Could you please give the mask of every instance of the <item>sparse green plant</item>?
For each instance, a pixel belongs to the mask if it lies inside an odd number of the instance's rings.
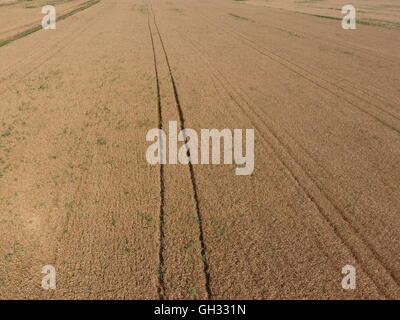
[[[107,144],[107,140],[104,138],[101,138],[97,139],[97,144],[100,145],[106,145]]]
[[[189,242],[185,247],[186,249],[191,251],[195,249],[195,244],[193,240]]]

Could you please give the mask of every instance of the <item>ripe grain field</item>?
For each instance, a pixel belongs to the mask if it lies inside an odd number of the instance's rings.
[[[400,43],[400,5],[394,0],[373,1],[354,0],[352,4],[357,8],[357,30],[343,30],[341,25],[343,1],[335,0],[201,0],[51,0],[0,0],[0,299],[400,299]],[[254,129],[254,171],[249,175],[235,175],[236,164],[151,164],[145,159],[149,143],[145,137],[152,128],[167,130],[173,120],[179,129]],[[47,4],[57,7],[57,30],[41,30],[42,6]],[[41,268],[49,264],[57,269],[57,290],[43,290]],[[357,269],[357,289],[342,289],[342,268],[349,264]]]

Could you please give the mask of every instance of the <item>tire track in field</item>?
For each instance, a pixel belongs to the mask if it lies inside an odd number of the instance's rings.
[[[351,43],[346,42],[335,39],[336,38],[320,37],[310,32],[306,32],[296,29],[296,30],[288,28],[285,26],[280,26],[269,24],[262,23],[263,25],[274,29],[281,30],[286,30],[290,32],[296,33],[305,38],[310,38],[330,45],[334,43],[341,47],[346,49],[350,49],[361,52],[367,56],[380,59],[382,60],[389,61],[396,66],[400,60],[397,62],[398,58],[386,55],[370,49],[356,46]],[[350,80],[336,77],[336,81],[347,82],[351,86],[357,90],[362,91],[362,93],[375,99],[377,95],[383,100],[381,101],[394,108],[395,108],[390,102],[385,101],[385,97],[379,94],[379,92],[373,92],[372,96],[369,91],[364,89],[353,84]],[[302,63],[308,68],[313,69],[317,72],[323,74],[323,71],[316,68],[308,64]],[[325,72],[325,76],[333,78],[331,74],[327,75]],[[374,86],[375,89],[379,90],[379,89]]]
[[[27,36],[38,31],[42,30],[42,25],[37,25],[34,27],[26,30],[22,32],[10,37],[6,39],[1,40],[0,44],[0,48]],[[65,14],[58,17],[56,21],[61,21],[79,12],[91,7],[92,6],[100,2],[102,0],[89,0],[77,8]]]
[[[210,79],[213,83],[216,90],[216,92],[221,92],[216,88],[222,87],[227,95],[227,97],[231,99],[235,104],[237,104],[235,100],[221,83],[221,79],[217,75],[212,72],[213,68],[211,68],[207,64],[207,68],[210,74]],[[325,249],[322,244],[320,239],[313,232],[312,236],[315,242],[321,253],[321,254],[325,256],[327,260],[331,262],[331,266],[335,267],[334,261],[329,253]],[[289,208],[290,207],[293,212],[300,215],[303,214],[289,202],[285,202]],[[239,117],[235,117],[229,112],[225,115],[233,121],[238,120],[243,120]],[[222,96],[217,95],[217,98],[220,100],[221,106],[227,106],[226,101],[220,97]],[[276,282],[278,277],[276,273],[272,270],[270,270],[270,276],[275,278]],[[305,220],[300,220],[301,225],[305,228],[309,226],[303,221]],[[192,47],[198,52],[199,52],[193,43],[191,43]],[[279,159],[276,155],[275,158],[281,165],[282,163]],[[190,42],[191,40],[185,37],[185,34],[181,34],[182,38],[186,38]],[[255,125],[255,128],[260,132],[262,131]],[[247,118],[253,123],[248,116]],[[202,60],[205,57],[201,56]],[[262,145],[263,149],[266,146]],[[218,86],[217,82],[221,84]],[[268,140],[264,138],[265,142]],[[269,150],[264,149],[268,152]]]
[[[348,237],[340,232],[339,228],[313,194],[314,192],[309,191],[303,184],[295,172],[295,169],[290,166],[285,158],[277,148],[283,149],[284,154],[286,153],[289,158],[306,179],[309,179],[317,190],[328,202],[334,211],[336,211],[341,219],[352,231],[370,252],[374,258],[386,271],[392,280],[399,286],[399,280],[392,268],[385,263],[378,252],[373,246],[352,223],[341,208],[336,205],[333,200],[314,178],[309,175],[304,167],[297,161],[292,152],[280,138],[274,129],[264,121],[262,115],[256,112],[253,104],[246,99],[242,95],[223,75],[218,69],[216,65],[210,63],[203,53],[199,55],[208,63],[208,69],[230,98],[250,120],[260,133],[264,141],[274,152],[276,157],[283,166],[287,169],[290,176],[300,188],[310,201],[314,204],[318,211],[331,228],[335,234],[348,249],[354,258],[361,263],[364,259],[360,255],[357,250],[347,239]],[[255,123],[255,119],[261,121],[266,128],[277,142],[278,147],[268,140],[262,133],[263,132]],[[382,295],[388,297],[385,291],[385,287],[379,284],[375,279],[371,272],[365,270],[366,273],[378,289]],[[199,54],[201,51],[194,43],[183,34],[181,34],[183,38],[190,42]],[[239,102],[235,95],[239,97],[248,107],[244,108],[243,104]],[[252,120],[251,112],[255,112],[255,118]]]
[[[312,160],[313,160],[314,164],[318,166],[325,174],[329,174],[326,168],[319,163],[303,145],[299,140],[288,132],[286,130],[282,129],[283,133],[296,143],[304,153]],[[182,38],[185,38],[189,43],[190,41],[192,45],[199,53],[199,51],[195,46],[192,39],[187,38],[185,34],[181,33]],[[286,147],[287,149],[291,149],[290,148],[287,144],[282,142],[282,145]],[[264,109],[260,109],[266,116]],[[251,100],[248,96],[246,93],[247,98]]]
[[[324,72],[314,67],[304,63],[300,65],[292,62],[287,59],[289,58],[282,57],[267,49],[263,48],[272,54],[277,56],[289,63],[291,63],[301,69],[305,72],[313,76],[313,73],[306,68],[314,69],[314,71],[320,74],[320,79],[327,82],[331,85],[336,85],[336,87],[363,101],[367,104],[371,104],[376,107],[383,112],[396,119],[396,120],[400,120],[400,116],[395,115],[377,106],[373,103],[363,97],[353,93],[337,85],[333,82],[331,82],[324,78]],[[311,155],[302,145],[297,139],[285,131],[286,136],[287,135],[298,144],[309,157],[311,159],[322,169],[326,171]],[[222,29],[224,31],[228,34],[230,33],[234,35],[235,32],[219,27],[217,23],[210,20],[205,16],[200,14],[203,18],[206,21],[210,24],[214,24],[218,30]],[[346,81],[350,83],[355,89],[361,91],[367,95],[372,98],[365,90],[356,86],[352,85],[349,80],[343,79],[334,79],[329,75],[325,74],[326,78],[330,78],[334,81]],[[237,34],[253,44],[257,47],[257,43],[246,37],[242,34],[240,32],[236,32]],[[379,101],[385,103],[394,109],[397,109],[387,101]],[[242,43],[252,49],[256,49],[244,42],[239,39]],[[233,27],[227,24],[228,23],[220,22],[226,26],[233,28]],[[374,92],[374,97],[377,101],[381,99],[375,98],[376,94]],[[259,67],[263,70],[267,71],[265,68]],[[266,112],[262,109],[260,110],[264,113]],[[342,96],[336,96],[339,98]]]
[[[199,203],[198,189],[195,175],[193,166],[190,161],[188,162],[193,192],[195,203],[196,214],[198,222],[199,228],[199,239],[201,250],[200,250],[203,263],[203,270],[205,277],[205,287],[207,294],[207,298],[210,299],[212,298],[212,292],[210,284],[210,276],[209,269],[210,269],[207,256],[207,251],[205,243],[204,234],[203,219]],[[180,127],[181,130],[185,130],[185,119],[182,107],[180,102],[179,95],[175,80],[172,71],[167,52],[158,26],[156,21],[156,17],[153,10],[151,3],[150,7],[153,17],[153,22],[156,28],[157,34],[159,38],[164,55],[166,61],[171,82],[173,88],[174,96],[179,117]],[[189,157],[191,156],[188,148],[187,153]],[[185,142],[187,142],[187,137],[185,137]]]
[[[290,139],[294,140],[299,147],[305,152],[310,159],[314,161],[314,163],[326,173],[327,173],[327,170],[320,164],[318,162],[308,151],[298,140],[289,133],[287,131],[283,130],[285,134],[286,135],[290,137]],[[388,112],[382,109],[379,109],[382,111],[389,114],[391,116],[395,118],[400,120],[400,117],[399,117]],[[363,102],[369,103],[369,101],[361,97],[354,94],[353,94],[356,98],[365,101]],[[323,73],[319,71],[319,70],[315,68],[310,66],[310,68],[316,70],[316,72]],[[304,68],[302,68],[304,71],[309,73],[312,75],[314,75]],[[325,79],[321,78],[323,80],[327,82],[332,85],[335,83],[331,83]],[[255,45],[257,44],[253,41],[246,38],[248,41],[252,41]],[[267,115],[263,109],[260,110],[263,112],[267,117]],[[345,91],[345,89],[344,89],[339,86],[336,86],[339,88]],[[203,16],[203,19],[207,21],[207,18]],[[263,70],[268,71],[264,69],[266,68],[259,67]],[[208,21],[211,25],[213,23],[208,20]],[[227,31],[226,30],[224,31],[228,34],[230,33]],[[342,97],[337,95],[338,99]],[[291,63],[291,60],[287,62]],[[231,33],[234,34],[234,32],[229,32]],[[307,63],[305,66],[308,67]],[[243,42],[246,46],[247,44]],[[282,58],[286,60],[288,59],[284,58]],[[289,150],[290,148],[286,146]],[[248,48],[252,48],[251,46]],[[361,90],[363,89],[359,89],[357,90]],[[296,65],[295,63],[292,64]],[[250,99],[249,96],[248,99]]]
[[[304,167],[296,158],[293,151],[285,145],[279,137],[277,133],[269,126],[266,123],[260,115],[261,114],[257,114],[258,118],[265,124],[268,129],[273,135],[280,145],[287,151],[291,158],[301,169],[301,170],[311,181],[319,190],[323,195],[332,205],[336,212],[338,212],[343,219],[350,228],[356,233],[358,237],[369,249],[373,255],[388,272],[397,285],[400,286],[400,276],[396,276],[396,271],[391,267],[386,264],[383,260],[384,260],[378,251],[368,239],[364,237],[362,233],[357,226],[355,226],[345,213],[335,202],[322,185],[315,180],[307,171]],[[256,105],[249,102],[249,96],[246,100],[241,94],[236,92],[248,106],[250,111],[255,109],[251,107]],[[230,85],[233,91],[240,91],[240,88],[235,89],[235,88],[231,83]],[[282,58],[290,64],[296,65],[298,64],[292,63],[285,58]],[[223,77],[222,73],[221,73],[216,66],[215,69]],[[311,158],[315,162],[313,163],[319,164],[312,156]],[[253,43],[256,44],[254,41],[244,38]],[[306,72],[308,71],[300,66],[300,68]],[[270,53],[281,58],[278,54]],[[315,203],[319,206],[323,209],[318,203]],[[368,102],[367,100],[363,99],[364,101]],[[226,83],[227,81],[226,77],[225,79]],[[380,110],[385,111],[380,108]],[[255,48],[257,51],[259,50]],[[328,80],[322,79],[326,81]],[[338,96],[339,98],[342,96]]]
[[[358,99],[360,99],[367,103],[373,104],[369,101],[363,98],[363,96],[368,96],[369,98],[374,99],[378,102],[386,104],[387,106],[396,111],[399,111],[398,107],[394,105],[390,102],[386,100],[386,98],[376,91],[372,92],[367,90],[362,87],[358,86],[349,80],[344,78],[337,77],[327,73],[322,70],[315,67],[309,64],[302,62],[300,66],[299,62],[295,65],[311,75],[318,74],[319,78],[333,86],[335,86],[349,94],[354,96]],[[241,34],[244,39],[252,43],[257,47],[257,43],[253,41]],[[393,114],[388,111],[383,111],[386,112],[399,120],[398,116]],[[344,82],[346,83],[346,87],[339,86],[337,83],[342,83]],[[362,95],[355,93],[349,90],[351,89],[359,91]],[[372,84],[369,84],[376,90],[380,89]],[[286,61],[290,58],[283,57]],[[309,71],[309,70],[313,70],[314,74]],[[377,57],[380,59],[385,59],[382,57]],[[328,79],[333,80],[328,82]],[[320,41],[316,36],[315,38]],[[261,47],[265,50],[264,46]],[[275,29],[275,27],[269,26]],[[228,27],[231,27],[226,24]],[[295,32],[294,30],[291,32]]]
[[[0,38],[0,42],[11,38],[14,37],[19,34],[38,26],[38,22],[36,21],[34,22],[33,22],[22,25],[17,26],[10,29],[4,30],[0,32],[0,36],[2,34],[6,34],[14,31],[23,30],[20,32],[18,32],[11,36],[1,39]],[[90,2],[91,1],[87,1],[70,7],[62,11],[60,16],[62,16],[84,5],[88,2]]]
[[[164,276],[165,270],[164,255],[165,245],[164,241],[165,237],[164,232],[164,220],[165,212],[164,208],[165,204],[165,193],[164,170],[164,165],[160,162],[160,197],[159,220],[159,263],[158,290],[159,299],[162,300],[165,296],[165,289]],[[149,33],[151,41],[153,54],[154,68],[156,82],[157,100],[158,122],[158,129],[161,130],[163,129],[163,123],[162,110],[160,90],[160,85],[157,65],[157,61],[156,52],[155,48],[153,35],[150,24],[150,15],[148,11],[148,25]]]
[[[269,142],[267,137],[262,134],[262,130],[253,121],[243,106],[234,96],[229,89],[217,75],[214,75],[216,79],[229,97],[241,110],[249,119],[260,134],[265,144],[271,148],[275,152],[275,157],[287,171],[292,179],[311,203],[312,202],[334,233],[346,247],[354,258],[359,262],[362,269],[363,269],[362,264],[363,259],[360,256],[353,248],[349,242],[340,233],[336,225],[329,217],[329,215],[319,202],[303,184],[298,176],[284,158],[284,156],[280,156],[279,150],[274,146],[272,142]],[[384,292],[382,286],[375,281],[371,273],[366,270],[364,270],[368,276],[373,282],[383,296],[388,297]],[[290,159],[293,160],[299,165],[305,175],[310,178],[302,166],[301,166],[292,158]],[[316,184],[317,191],[325,195],[322,189]],[[270,130],[261,117],[259,118],[266,126],[268,131]],[[270,131],[279,144],[279,139]],[[379,263],[383,264],[382,261],[378,259]],[[285,148],[282,144],[277,148],[281,147]],[[335,209],[338,208],[334,205]],[[388,272],[387,268],[383,265]],[[392,274],[389,275],[393,278]]]
[[[264,51],[257,47],[257,43],[249,39],[239,32],[237,31],[232,31],[224,28],[219,24],[211,20],[199,12],[197,12],[202,18],[210,24],[213,24],[217,30],[221,30],[228,34],[230,34],[235,38],[248,47],[256,51],[262,55],[272,60],[318,87],[330,93],[336,97],[345,101],[355,108],[373,118],[385,126],[400,134],[400,129],[392,125],[369,111],[366,110],[345,97],[324,86],[317,81],[321,80],[326,82],[330,85],[348,94],[353,96],[371,106],[385,113],[396,120],[400,121],[400,117],[378,106],[374,103],[339,86],[334,82],[330,82],[326,79],[313,74],[305,68],[298,64],[294,63],[283,57],[263,47]],[[250,42],[251,44],[244,42],[246,41]],[[299,72],[296,68],[301,70]],[[316,80],[312,79],[313,76]],[[385,102],[389,105],[389,103]]]
[[[249,39],[239,32],[235,31],[231,31],[224,28],[208,19],[203,14],[199,13],[203,18],[205,20],[217,27],[217,29],[225,31],[225,33],[230,34],[235,38],[248,47],[256,51],[260,54],[270,59],[304,79],[339,99],[343,100],[355,108],[373,118],[383,125],[399,134],[400,134],[400,129],[384,120],[370,111],[363,108],[351,101],[347,97],[343,96],[318,82],[323,81],[347,94],[352,96],[377,109],[398,121],[400,121],[400,117],[380,107],[366,99],[351,92],[337,85],[336,83],[332,82],[313,74],[305,68],[298,64],[290,61],[284,57],[264,48],[261,50],[254,41]],[[244,41],[250,42],[248,44]]]
[[[373,87],[374,91],[372,92],[362,87],[358,86],[349,80],[344,78],[337,77],[327,73],[322,70],[315,67],[309,64],[302,62],[303,66],[304,66],[308,69],[313,69],[317,73],[321,74],[321,77],[330,78],[336,82],[346,82],[346,86],[352,87],[352,89],[360,91],[362,94],[378,101],[381,103],[384,103],[388,106],[393,109],[398,110],[396,106],[386,100],[386,97],[374,90],[381,90],[374,85],[370,83],[369,85]],[[306,38],[316,39],[317,41],[324,42],[328,45],[332,45],[332,43],[336,43],[339,46],[341,46],[346,49],[351,49],[355,51],[359,51],[366,56],[371,56],[371,57],[387,61],[391,59],[386,56],[382,56],[370,54],[367,50],[366,52],[362,50],[363,48],[358,47],[346,46],[342,45],[334,39],[330,38],[330,41],[326,41],[327,38],[323,38],[310,34],[291,29],[286,29],[290,32],[294,32]],[[279,30],[279,27],[271,25],[265,25],[278,30]],[[392,60],[393,65],[397,66],[397,60],[396,62]]]
[[[14,64],[7,68],[2,73],[9,71],[9,74],[2,78],[1,79],[2,84],[5,86],[4,90],[0,90],[0,95],[1,95],[8,91],[13,91],[12,85],[14,87],[23,80],[39,68],[48,62],[63,50],[69,46],[94,24],[98,17],[94,16],[86,20],[87,22],[82,27],[78,20],[78,27],[71,31],[69,36],[64,37],[60,39],[53,45],[49,49],[38,46],[38,49],[31,52],[28,56],[23,58]],[[5,80],[12,81],[11,86],[6,84]],[[18,77],[18,73],[23,69],[22,75]],[[16,79],[12,79],[14,75]]]
[[[346,79],[334,79],[337,81],[329,81],[330,75],[325,74],[320,70],[308,64],[304,63],[296,63],[291,61],[287,58],[281,55],[275,53],[267,49],[263,46],[260,48],[257,43],[236,30],[236,34],[247,42],[251,43],[251,45],[247,44],[241,40],[241,42],[263,55],[268,57],[272,59],[265,51],[274,56],[295,67],[296,67],[306,74],[313,76],[318,80],[321,80],[336,88],[341,90],[349,95],[353,96],[372,106],[395,119],[400,121],[400,117],[398,115],[394,114],[389,111],[382,108],[361,96],[354,93],[346,88],[337,85],[337,82],[345,81],[351,85],[355,89],[360,91],[364,94],[376,99],[376,95],[380,96],[382,100],[384,98],[378,93],[374,93],[374,96],[372,96],[364,89],[358,87]],[[387,101],[382,101],[393,109],[397,108]],[[313,69],[316,74],[314,74],[307,69]],[[329,90],[326,87],[325,90]]]
[[[304,37],[309,37],[328,44],[332,44],[332,42],[336,42],[340,47],[340,45],[345,48],[349,48],[354,50],[358,50],[362,52],[366,55],[385,60],[385,61],[390,60],[396,66],[398,61],[396,61],[392,57],[385,55],[379,53],[369,49],[355,46],[352,47],[349,43],[347,47],[338,40],[331,38],[327,42],[327,38],[322,38],[315,35],[316,34],[302,32],[298,30],[291,29],[287,29],[287,31],[293,32],[298,34]],[[351,80],[336,77],[335,80],[329,73],[329,75],[318,69],[310,65],[303,62],[303,66],[310,69],[314,69],[314,71],[322,75],[322,79],[325,80],[323,77],[330,78],[335,81],[346,82],[355,89],[361,91],[363,94],[375,99],[380,100],[384,103],[391,107],[393,109],[397,109],[391,103],[385,100],[386,98],[377,92],[373,92],[373,95],[369,94],[371,93],[360,87],[358,87],[350,81]],[[285,30],[286,26],[279,26],[268,24],[263,23],[263,26],[265,26],[282,31],[282,29]],[[248,41],[250,41],[256,46],[258,44],[237,31],[235,32],[239,34]],[[220,23],[232,29],[232,26],[226,23],[222,22]],[[330,82],[331,85],[334,85],[335,83]],[[337,86],[343,90],[346,90],[339,86]],[[356,97],[362,99],[362,97],[358,96]],[[309,72],[308,69],[304,71]],[[379,99],[375,96],[381,97]],[[203,14],[203,18],[206,19],[204,16]],[[377,88],[374,86],[375,90]]]
[[[60,43],[65,42],[65,37],[55,42],[55,44],[51,45],[50,50],[42,46],[35,46],[37,50],[30,50],[28,55],[25,56],[21,59],[15,63],[9,66],[3,70],[0,70],[4,77],[0,80],[3,81],[7,79],[17,72],[20,68],[24,67],[24,62],[26,66],[27,65],[31,65],[30,60],[36,53],[38,57],[46,56],[46,53],[51,52],[53,48],[57,47]],[[81,32],[86,30],[88,28],[83,28],[80,32],[78,29],[77,31],[73,30],[71,31],[72,37],[76,37],[80,35]],[[77,23],[78,25],[77,29],[81,27],[80,21],[71,20],[71,24]],[[94,17],[88,20],[90,26],[92,21],[96,18]],[[6,74],[9,70],[10,74]],[[67,38],[70,39],[70,37]],[[65,46],[62,47],[65,48]]]
[[[390,60],[393,64],[398,64],[400,60],[398,57],[384,54],[384,53],[379,52],[372,49],[357,46],[352,43],[338,40],[334,38],[322,37],[320,37],[310,32],[306,33],[304,31],[291,29],[289,30],[295,32],[301,35],[306,35],[318,40],[322,42],[329,43],[327,44],[334,42],[340,46],[347,48],[356,49],[354,50],[362,51],[367,55],[378,58],[386,60]],[[302,14],[304,13],[290,11],[283,8],[282,10],[292,13],[298,13]],[[277,8],[270,7],[269,8],[275,9]]]
[[[220,77],[212,71],[216,68],[211,68],[207,64],[207,68],[211,76],[210,80],[214,83],[216,89],[218,87],[215,81],[219,82],[219,86],[223,88],[228,98],[229,98],[241,109],[241,113],[245,113],[247,117],[257,130],[260,134],[262,131],[250,118],[246,111],[244,110],[242,106],[226,87]],[[329,253],[327,253],[321,243],[319,238],[318,238],[313,234],[312,236],[321,252],[332,264],[330,265],[334,266],[333,260]],[[275,154],[275,159],[284,167],[289,171],[290,177],[295,179],[297,186],[299,183],[295,175],[294,177],[289,167],[281,160],[282,159]],[[272,150],[276,151],[270,143],[269,143],[267,138],[262,137],[266,145],[270,146]],[[295,212],[298,212],[296,208],[295,208],[289,203],[286,204]],[[337,236],[348,249],[351,253],[351,249],[346,246],[343,242],[342,238]],[[227,116],[233,119],[232,114],[227,112]],[[269,151],[263,144],[262,147],[269,153],[270,149]],[[222,105],[226,105],[221,98]],[[307,226],[303,221],[302,226]],[[182,34],[182,38],[185,38],[185,35]],[[192,44],[192,46],[196,49],[196,46]],[[198,52],[200,50],[195,50]],[[201,58],[205,58],[201,56]]]

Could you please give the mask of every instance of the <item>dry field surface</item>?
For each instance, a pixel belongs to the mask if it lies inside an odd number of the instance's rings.
[[[5,41],[27,30],[29,30],[40,25],[43,15],[41,12],[41,8],[46,5],[53,5],[56,9],[59,17],[78,8],[89,0],[0,0],[0,44]]]
[[[354,0],[351,4],[359,8],[357,30],[341,29],[341,9],[347,0],[247,0],[103,0],[89,5],[81,0],[0,0],[0,299],[8,299],[338,299],[400,299],[400,2],[393,0]],[[198,132],[203,128],[253,128],[255,132],[255,170],[251,176],[235,176],[234,165],[150,165],[146,160],[146,134],[151,128],[166,127],[171,119]],[[69,15],[57,23],[57,29],[28,32],[40,23],[43,4],[56,4],[59,15]],[[57,290],[43,290],[41,268],[47,264],[57,267]],[[349,264],[357,268],[357,289],[342,290],[342,267]]]

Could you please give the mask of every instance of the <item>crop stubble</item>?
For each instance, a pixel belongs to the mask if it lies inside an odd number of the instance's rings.
[[[371,26],[361,26],[354,32],[340,29],[340,22],[297,13],[290,5],[283,10],[234,1],[103,1],[61,22],[54,33],[37,32],[0,49],[1,99],[1,200],[0,297],[5,298],[262,298],[399,298],[399,291],[399,158],[399,43],[387,42],[400,31]],[[146,131],[157,127],[166,129],[170,120],[178,121],[181,128],[254,128],[256,132],[255,170],[252,176],[235,176],[233,166],[165,165],[152,167],[146,163]],[[41,266],[54,264],[58,272],[57,290],[46,292],[40,288]],[[341,268],[347,263],[357,267],[357,290],[348,292],[341,288]]]

